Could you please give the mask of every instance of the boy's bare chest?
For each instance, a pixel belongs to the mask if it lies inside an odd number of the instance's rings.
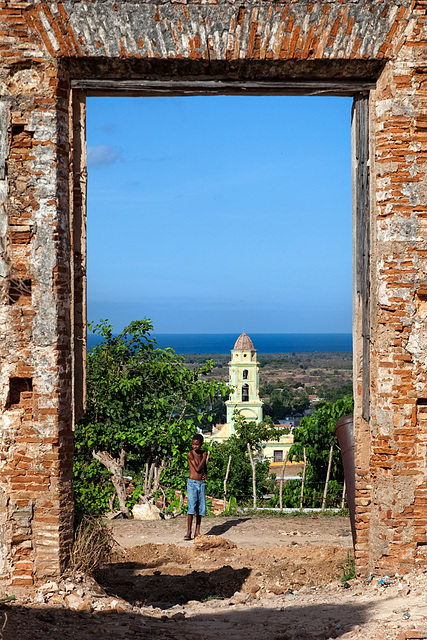
[[[203,454],[198,454],[194,452],[193,453],[193,458],[198,466],[201,462],[203,457]]]

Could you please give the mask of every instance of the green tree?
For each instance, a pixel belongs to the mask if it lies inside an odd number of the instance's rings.
[[[334,430],[337,420],[342,417],[353,413],[353,398],[348,395],[333,403],[327,403],[307,417],[302,418],[299,429],[294,430],[294,443],[289,450],[289,460],[301,461],[303,457],[303,451],[305,447],[307,462],[305,486],[305,495],[307,500],[314,504],[321,499],[327,471],[330,447],[334,444],[330,481],[330,492],[329,497],[331,501],[336,501],[342,491],[343,479],[343,469],[341,456]],[[289,491],[295,489],[290,486]]]
[[[250,462],[252,469],[252,482],[253,508],[256,509],[257,505],[257,466],[254,461],[253,454],[255,451],[259,451],[262,442],[278,440],[282,434],[282,430],[276,428],[272,420],[268,417],[259,423],[255,421],[248,421],[242,416],[235,412],[234,422],[235,426],[235,430],[239,437],[243,445],[246,445]]]
[[[215,442],[211,444],[206,489],[207,494],[217,498],[223,498],[224,481],[229,455],[232,457],[230,472],[227,484],[227,495],[235,497],[239,502],[246,501],[252,496],[251,489],[252,469],[245,441],[236,435],[232,436],[222,443]],[[256,484],[258,497],[262,495],[268,490],[269,461],[262,462],[256,461]]]
[[[84,510],[105,510],[115,490],[122,513],[128,514],[124,476],[125,469],[141,479],[141,491],[151,494],[161,486],[182,488],[185,482],[186,456],[195,429],[208,417],[203,409],[211,405],[214,398],[228,390],[225,383],[201,379],[213,368],[213,361],[191,370],[184,365],[183,358],[170,349],[158,349],[151,333],[153,327],[149,319],[131,322],[119,335],[113,335],[112,326],[103,321],[98,324],[90,324],[90,329],[105,339],[87,355],[87,411],[76,428],[75,487],[78,506]]]

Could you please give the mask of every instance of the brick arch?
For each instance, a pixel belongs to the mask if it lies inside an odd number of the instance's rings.
[[[0,576],[15,585],[31,584],[35,578],[61,573],[66,564],[72,535],[72,483],[73,419],[81,413],[84,403],[85,269],[85,200],[86,178],[84,127],[86,95],[204,95],[222,93],[313,95],[353,95],[353,164],[355,202],[354,355],[357,492],[357,561],[360,572],[377,568],[389,572],[425,562],[427,509],[426,478],[427,341],[424,336],[427,320],[427,148],[426,0],[393,2],[353,0],[309,2],[305,0],[232,2],[120,0],[63,1],[7,0],[1,4],[0,133],[0,409],[1,413],[0,490],[4,496],[0,526]]]

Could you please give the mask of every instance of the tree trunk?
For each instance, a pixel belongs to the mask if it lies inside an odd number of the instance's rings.
[[[92,456],[107,468],[112,475],[111,480],[116,491],[119,503],[120,511],[129,517],[129,510],[126,504],[126,490],[123,476],[126,454],[125,450],[122,449],[120,453],[120,459],[118,460],[114,459],[107,451],[93,451]]]
[[[256,484],[256,469],[251,450],[250,445],[248,442],[247,445],[251,465],[252,469],[252,474],[253,496],[253,509],[257,509],[257,505]]]

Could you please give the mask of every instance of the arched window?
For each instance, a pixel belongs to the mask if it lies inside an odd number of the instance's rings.
[[[248,402],[249,400],[249,386],[250,385],[246,384],[242,386],[242,402]]]
[[[244,380],[248,379],[248,370],[243,370],[243,379],[246,379]]]

